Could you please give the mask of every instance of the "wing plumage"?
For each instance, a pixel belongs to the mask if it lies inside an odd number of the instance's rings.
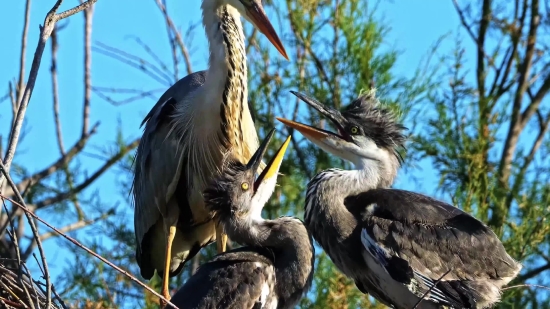
[[[132,190],[135,209],[134,218],[134,225],[137,243],[136,256],[143,277],[149,279],[153,276],[155,265],[151,265],[151,257],[142,255],[141,248],[151,246],[147,234],[155,233],[161,235],[149,235],[153,243],[158,243],[157,238],[162,239],[163,233],[162,227],[152,228],[162,218],[172,214],[172,219],[178,219],[178,216],[192,221],[186,189],[190,187],[190,183],[182,183],[187,177],[180,177],[185,164],[184,150],[180,142],[182,137],[170,136],[174,133],[171,118],[178,105],[185,101],[186,97],[202,86],[205,80],[205,73],[202,71],[191,74],[180,80],[166,91],[144,119],[141,125],[145,125],[144,132],[136,153],[134,177]],[[173,198],[176,188],[180,199]]]
[[[200,266],[198,270],[172,298],[171,301],[180,308],[197,309],[236,308],[276,308],[277,301],[274,293],[275,279],[275,273],[272,261],[264,255],[254,251],[234,250],[217,256],[209,262]]]
[[[475,218],[455,207],[420,194],[394,189],[376,189],[345,199],[346,206],[361,222],[361,241],[365,249],[386,271],[393,279],[405,285],[411,292],[420,297],[427,293],[426,298],[435,302],[459,308],[472,308],[488,294],[498,294],[498,288],[507,283],[519,272],[521,266],[508,255],[497,236],[486,226]]]

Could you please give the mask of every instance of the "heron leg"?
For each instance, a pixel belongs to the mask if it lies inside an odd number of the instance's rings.
[[[223,231],[223,229],[221,225],[217,222],[216,223],[216,239],[217,249],[217,253],[222,253],[226,251],[227,236]]]
[[[171,256],[172,244],[175,237],[176,231],[176,226],[169,226],[167,233],[167,238],[165,254],[165,266],[163,275],[162,288],[162,294],[167,300],[171,299],[169,292],[169,277],[171,260]],[[162,308],[163,308],[167,305],[162,299],[160,303]]]

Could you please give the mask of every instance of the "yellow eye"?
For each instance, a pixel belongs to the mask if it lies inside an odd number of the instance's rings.
[[[247,182],[243,182],[241,185],[242,190],[243,190],[245,191],[249,189],[249,184]]]
[[[353,126],[352,128],[351,126],[350,133],[353,134],[358,134],[359,132],[359,130],[357,126]]]

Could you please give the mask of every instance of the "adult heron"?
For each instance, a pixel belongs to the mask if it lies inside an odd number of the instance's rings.
[[[162,294],[169,299],[168,278],[177,275],[186,263],[203,247],[216,240],[219,253],[225,251],[226,236],[216,227],[211,213],[204,208],[202,192],[214,175],[220,170],[222,158],[229,153],[236,160],[246,162],[258,146],[258,139],[247,101],[247,67],[243,31],[240,19],[241,14],[266,36],[282,55],[288,59],[284,47],[264,12],[261,0],[202,0],[202,17],[209,44],[209,70],[193,73],[181,79],[166,91],[144,119],[145,129],[136,153],[133,186],[133,197],[135,208],[134,222],[137,245],[136,258],[143,278],[150,279],[155,271],[163,277]]]
[[[500,299],[500,289],[518,275],[521,265],[508,255],[499,239],[487,226],[470,215],[453,206],[421,194],[391,188],[402,160],[397,150],[404,146],[406,139],[403,133],[404,128],[390,111],[379,104],[373,90],[353,101],[342,113],[300,93],[292,92],[298,97],[329,119],[336,128],[336,133],[331,132],[282,118],[277,118],[284,124],[301,132],[305,137],[325,151],[352,163],[354,168],[350,170],[331,169],[320,172],[308,184],[305,209],[305,224],[338,268],[347,276],[353,279],[357,287],[364,293],[368,293],[387,305],[402,309],[411,309],[421,300],[418,308],[486,308]]]
[[[260,175],[256,179],[255,174],[274,131],[272,130],[249,162],[245,165],[238,160],[231,160],[223,172],[206,190],[204,195],[207,207],[214,213],[231,239],[248,246],[232,250],[219,255],[199,267],[197,271],[174,296],[171,301],[180,308],[194,309],[219,308],[294,308],[303,295],[311,286],[314,264],[314,250],[311,237],[301,220],[290,217],[283,217],[273,220],[266,220],[261,217],[262,209],[274,191],[278,171],[290,140],[289,136]]]

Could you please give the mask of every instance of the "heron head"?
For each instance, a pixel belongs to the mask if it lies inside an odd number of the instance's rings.
[[[348,161],[359,167],[373,161],[386,161],[392,154],[399,162],[401,158],[397,150],[405,144],[406,138],[403,132],[406,128],[397,122],[395,115],[388,109],[380,105],[373,92],[368,93],[357,98],[341,112],[323,104],[315,99],[301,93],[290,91],[295,95],[329,119],[337,131],[332,132],[283,118],[276,118],[286,125],[299,131],[308,139],[324,150],[338,157]]]
[[[236,8],[240,13],[247,20],[258,30],[267,37],[270,41],[280,53],[280,54],[288,60],[289,59],[285,49],[282,43],[267,16],[263,8],[262,0],[226,0],[228,4]]]
[[[256,172],[267,149],[267,147],[274,133],[274,129],[272,129],[246,165],[234,160],[229,160],[226,165],[221,174],[204,192],[205,203],[210,211],[214,212],[216,217],[223,221],[224,219],[245,218],[259,218],[263,207],[273,192],[275,187],[278,173],[283,158],[291,138],[289,136],[264,169],[260,175],[256,176]]]

